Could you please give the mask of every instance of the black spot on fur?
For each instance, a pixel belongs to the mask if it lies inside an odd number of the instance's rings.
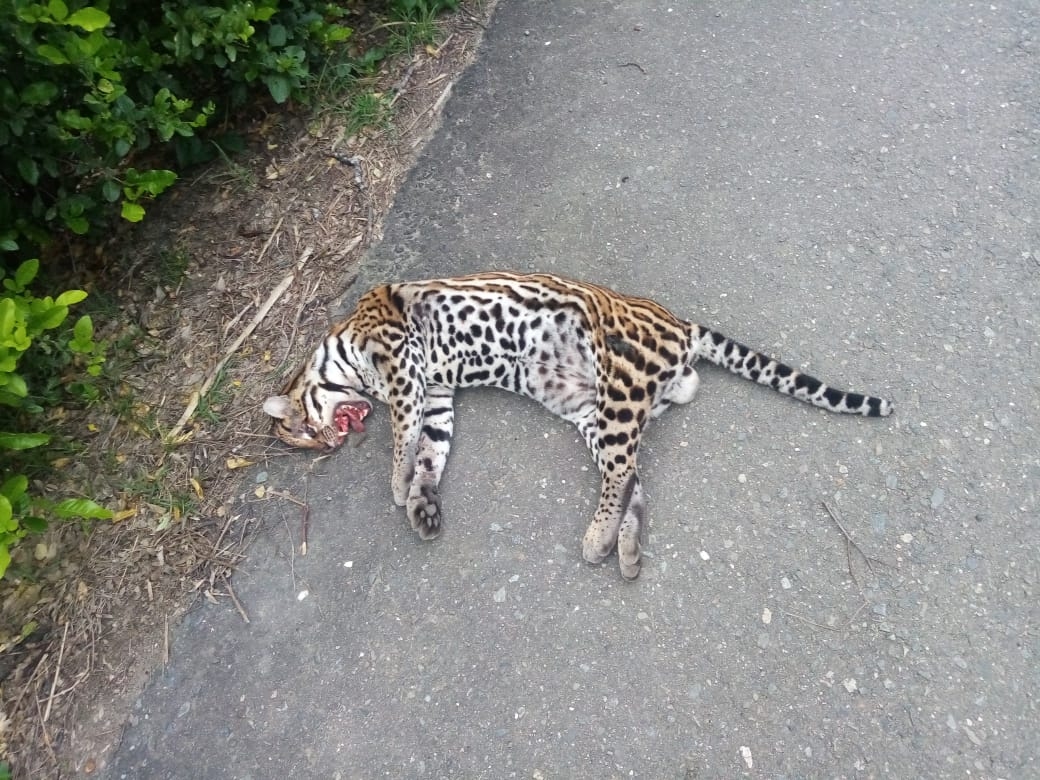
[[[845,393],[845,399],[847,406],[854,409],[859,408],[864,404],[865,396],[859,393],[850,393]]]
[[[439,443],[447,441],[451,438],[447,431],[441,429],[430,425],[424,425],[422,429],[422,434],[426,436],[430,441]],[[431,469],[431,465],[426,465],[427,470]]]
[[[815,394],[822,384],[819,379],[803,374],[799,374],[795,381],[795,389],[806,389],[810,395]]]

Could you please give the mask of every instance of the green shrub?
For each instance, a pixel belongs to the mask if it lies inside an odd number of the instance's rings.
[[[87,294],[81,290],[66,291],[57,297],[36,298],[28,289],[39,271],[39,261],[30,260],[21,264],[11,277],[1,276],[3,287],[0,297],[0,404],[10,412],[1,418],[11,423],[30,419],[43,409],[30,392],[29,384],[18,368],[21,358],[65,323],[71,306],[83,300]],[[111,517],[110,511],[87,499],[70,499],[56,503],[30,494],[28,477],[21,473],[11,473],[9,453],[40,447],[48,443],[51,437],[45,433],[24,430],[0,431],[0,453],[5,454],[4,467],[0,468],[0,577],[10,565],[10,548],[28,533],[46,529],[48,518],[65,519],[73,517],[96,519]],[[66,352],[81,356],[87,374],[98,374],[103,360],[102,347],[93,340],[93,326],[88,316],[78,318],[70,334],[65,334],[61,342]]]
[[[144,216],[144,202],[171,186],[177,175],[156,163],[168,158],[160,147],[172,142],[190,140],[218,109],[229,112],[263,88],[277,103],[302,96],[311,64],[350,35],[350,29],[335,23],[346,11],[332,4],[313,0],[225,0],[142,3],[132,0],[45,0],[10,0],[0,5],[0,100],[6,109],[0,117],[0,178],[6,185],[0,193],[0,251],[19,251],[23,257],[46,244],[57,228],[81,234],[103,226],[116,203],[122,218],[135,222]]]

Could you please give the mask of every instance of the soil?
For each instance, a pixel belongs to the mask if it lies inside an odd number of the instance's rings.
[[[380,238],[380,225],[419,150],[435,129],[453,83],[472,58],[494,2],[470,2],[439,22],[438,42],[386,63],[372,84],[387,109],[382,120],[350,135],[349,114],[326,99],[308,112],[271,109],[237,130],[249,140],[248,153],[215,163],[165,194],[139,226],[114,236],[90,257],[76,257],[84,276],[92,301],[108,301],[111,316],[93,315],[100,337],[111,342],[106,377],[118,376],[87,411],[59,410],[53,422],[82,448],[52,462],[52,476],[35,487],[52,495],[88,495],[116,512],[116,521],[57,527],[18,549],[9,575],[0,582],[0,755],[18,779],[88,776],[104,765],[149,674],[169,658],[169,629],[183,614],[208,602],[236,601],[232,577],[257,529],[245,500],[287,500],[240,476],[285,451],[272,444],[261,400],[278,388],[329,325],[327,308],[350,287],[365,249]]]

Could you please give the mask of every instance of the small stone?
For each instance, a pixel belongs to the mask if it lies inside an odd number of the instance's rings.
[[[268,479],[268,472],[262,471],[256,474],[255,481],[256,484],[261,484],[265,483]]]
[[[913,541],[914,536],[910,533],[905,533],[900,536],[901,541],[908,544]]]
[[[767,607],[763,609],[762,616],[762,622],[767,625],[771,624],[772,614],[770,609]]]
[[[645,611],[641,611],[637,613],[637,619],[641,621],[646,621],[649,617],[649,616]]]
[[[504,586],[499,589],[493,594],[493,600],[497,603],[501,603],[505,601],[506,597],[506,590]]]
[[[887,488],[891,489],[895,489],[898,483],[898,479],[896,475],[892,473],[886,475],[885,483]]]
[[[740,746],[740,753],[748,769],[753,768],[753,760],[752,753],[749,747],[745,746]]]
[[[785,576],[781,578],[781,587],[785,590],[792,589],[792,584],[789,578]]]
[[[699,554],[701,559],[705,561],[706,561],[710,560],[710,556],[708,552],[704,550],[702,550]]]
[[[942,505],[945,499],[945,491],[941,488],[936,488],[931,496],[930,503],[932,509],[937,509]]]
[[[843,685],[849,693],[855,693],[858,689],[857,681],[853,678],[848,678],[843,681]]]
[[[763,631],[758,633],[756,637],[756,642],[759,648],[763,649],[767,649],[770,645],[771,641],[768,633]]]
[[[739,483],[743,484],[747,482],[747,475],[742,473],[738,475],[737,479]]]

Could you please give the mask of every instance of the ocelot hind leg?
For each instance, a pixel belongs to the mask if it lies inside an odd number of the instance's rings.
[[[428,387],[425,402],[423,422],[416,457],[414,474],[409,489],[406,505],[406,512],[412,527],[424,541],[439,536],[442,524],[441,501],[438,488],[450,450],[453,431],[453,388]]]
[[[628,432],[607,433],[599,426],[596,408],[586,409],[582,418],[575,421],[598,465],[601,475],[601,491],[596,513],[583,538],[583,558],[590,563],[601,563],[616,545],[622,576],[630,581],[638,577],[641,566],[641,553],[640,538],[645,516],[645,500],[636,467],[636,455],[642,427],[636,423]]]

